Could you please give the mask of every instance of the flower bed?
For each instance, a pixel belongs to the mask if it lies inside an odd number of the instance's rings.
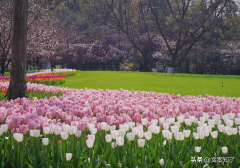
[[[203,97],[172,95],[161,93],[120,90],[105,90],[81,89],[81,90],[47,86],[28,83],[27,87],[32,90],[61,91],[64,95],[47,99],[36,99],[31,100],[23,98],[21,106],[19,103],[20,99],[13,100],[9,102],[5,101],[1,101],[0,119],[2,135],[0,137],[1,148],[2,152],[0,158],[7,160],[3,164],[26,165],[48,167],[98,167],[117,167],[118,164],[124,167],[190,167],[203,167],[205,164],[211,167],[237,167],[240,163],[239,159],[240,155],[239,150],[240,144],[239,140],[240,136],[239,126],[240,122],[240,98],[216,97],[207,95]],[[10,83],[0,83],[0,88],[7,88]]]
[[[32,74],[27,74],[28,77],[28,75],[32,75],[47,74],[62,75],[67,76],[71,76],[76,75],[76,70],[74,69],[54,69],[53,72],[49,69],[45,70],[40,70],[40,72],[30,73]]]
[[[26,76],[26,81],[28,82],[40,84],[50,85],[61,84],[65,83],[65,79],[66,80],[64,75],[48,74],[40,74],[36,75]],[[6,77],[2,76],[4,77],[0,77],[0,80],[4,82],[6,81],[10,81],[10,77]]]

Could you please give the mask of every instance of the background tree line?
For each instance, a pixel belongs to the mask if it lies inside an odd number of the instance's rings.
[[[209,1],[203,0],[59,0],[55,1],[47,0],[43,1],[39,0],[29,0],[27,32],[27,68],[38,69],[43,69],[49,63],[52,68],[59,64],[64,68],[73,68],[83,70],[104,70],[163,71],[168,67],[168,72],[223,74],[240,74],[239,35],[240,30],[239,23],[240,19],[237,1],[229,0],[213,0]],[[1,75],[11,66],[13,23],[13,0],[0,0],[0,57]]]

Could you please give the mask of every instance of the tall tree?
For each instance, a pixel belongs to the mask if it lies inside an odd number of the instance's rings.
[[[5,96],[8,99],[13,99],[25,97],[28,97],[27,93],[26,76],[26,64],[27,36],[27,28],[28,6],[28,0],[14,0],[14,4],[13,27],[12,49],[11,64],[11,70],[10,83],[9,88]]]

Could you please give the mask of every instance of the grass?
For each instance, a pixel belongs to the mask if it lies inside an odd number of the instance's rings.
[[[121,88],[128,90],[153,91],[158,93],[181,94],[182,96],[189,95],[193,95],[197,96],[200,95],[204,96],[206,94],[217,96],[240,97],[240,76],[230,75],[211,75],[189,74],[185,74],[175,73],[171,74],[163,73],[141,72],[112,71],[77,71],[77,74],[74,76],[66,77],[66,83],[58,86],[71,88],[82,89],[86,87],[89,89],[105,89],[118,90]],[[221,86],[223,81],[223,87]]]

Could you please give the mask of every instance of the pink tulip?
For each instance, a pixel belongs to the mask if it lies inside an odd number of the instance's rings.
[[[27,133],[28,129],[27,125],[20,125],[19,128],[20,133],[25,134]]]
[[[114,124],[114,117],[112,116],[107,116],[106,118],[107,124],[112,125]]]
[[[44,113],[44,109],[42,107],[38,107],[40,108],[37,108],[37,114],[39,115],[43,115]]]
[[[13,116],[12,119],[12,124],[14,128],[18,127],[20,123],[20,117],[18,116]]]
[[[0,113],[0,123],[4,123],[3,122],[5,118],[4,114],[2,113]]]

